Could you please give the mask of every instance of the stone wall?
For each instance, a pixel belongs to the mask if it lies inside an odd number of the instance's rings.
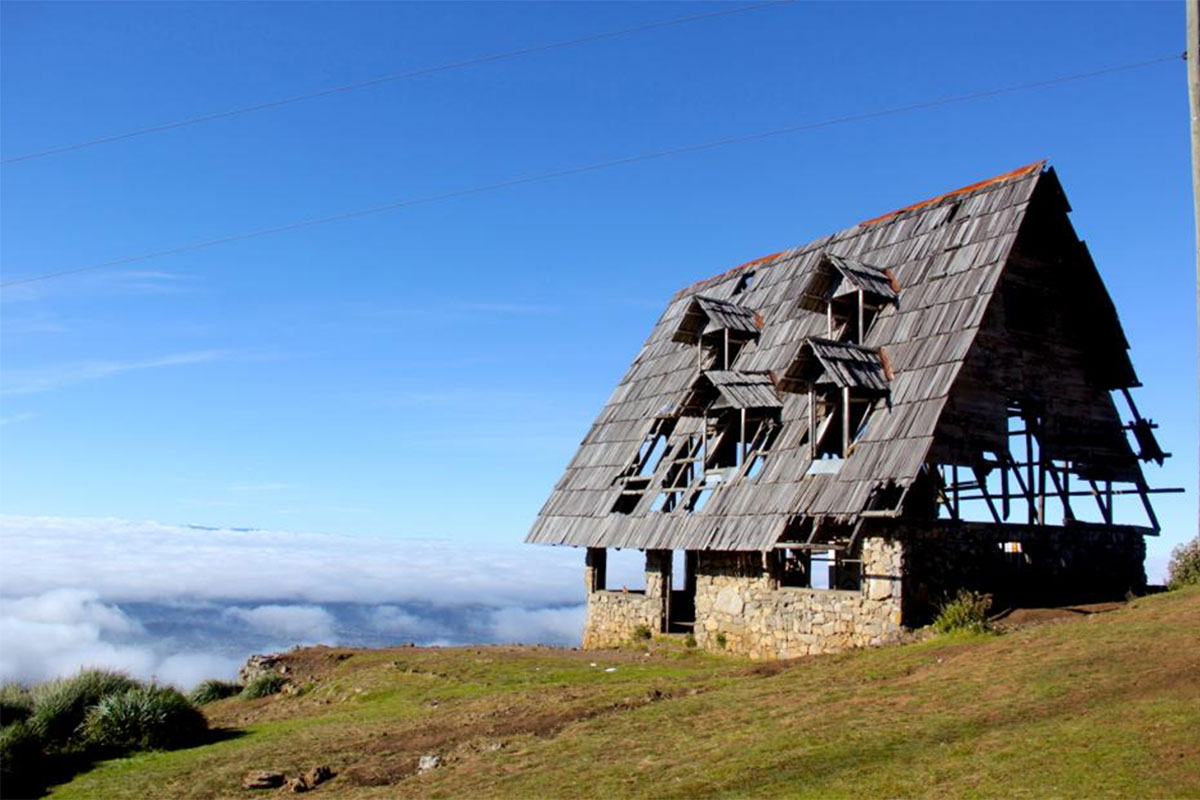
[[[1144,589],[1144,538],[1137,530],[1080,525],[1067,528],[937,521],[914,526],[900,526],[867,534],[862,541],[862,582],[859,591],[824,590],[781,586],[772,561],[774,554],[701,551],[698,555],[695,582],[695,635],[698,646],[766,659],[785,658],[888,643],[900,639],[905,629],[928,624],[939,602],[964,588],[993,594],[996,607],[1058,605],[1123,598],[1128,591]],[[588,551],[588,614],[583,641],[585,647],[611,647],[629,641],[639,624],[661,633],[671,581],[671,551],[647,551],[647,579],[645,592],[605,591],[602,584],[604,566],[603,551]],[[1005,542],[1020,542],[1021,553],[1004,552]]]
[[[662,597],[651,597],[640,591],[595,591],[588,595],[587,620],[583,636],[583,648],[615,647],[629,641],[638,625],[644,625],[653,633],[659,633],[662,611]]]
[[[862,543],[863,579],[861,590],[850,591],[781,587],[761,553],[701,552],[697,571],[695,635],[699,646],[711,650],[724,650],[760,659],[787,658],[897,641],[903,632],[901,612],[901,582],[904,551],[900,543],[873,536]]]
[[[1128,591],[1140,592],[1146,585],[1144,569],[1145,545],[1143,535],[1135,530],[1080,525],[1069,527],[1012,525],[944,521],[898,530],[905,543],[904,623],[913,628],[930,622],[938,604],[962,588],[993,594],[995,608],[1050,606],[1123,599]],[[1021,553],[1007,553],[1001,546],[1008,541],[1020,543]]]
[[[612,591],[605,589],[603,582],[606,570],[602,551],[596,552],[589,549],[585,571],[585,584],[587,591],[587,616],[583,637],[583,648],[615,647],[630,640],[638,626],[643,625],[651,632],[656,634],[661,632],[666,599],[665,594],[670,585],[671,552],[651,550],[646,552],[646,589],[642,591]]]

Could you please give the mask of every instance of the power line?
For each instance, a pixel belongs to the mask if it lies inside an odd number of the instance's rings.
[[[208,122],[281,107],[288,105],[379,85],[487,63],[512,59],[592,42],[624,36],[636,33],[789,4],[795,0],[773,0],[764,2],[658,21],[611,31],[591,34],[575,38],[514,49],[377,77],[284,98],[191,117],[0,160],[1,165],[33,160]]]
[[[508,188],[520,185],[551,180],[636,163],[811,130],[934,108],[1102,76],[1178,60],[1178,54],[1147,60],[1121,64],[1081,73],[952,96],[895,107],[837,117],[644,153],[596,163],[534,174],[468,188],[411,198],[395,202],[177,246],[89,265],[0,282],[2,288],[54,279],[91,271],[164,257],[335,222]]]

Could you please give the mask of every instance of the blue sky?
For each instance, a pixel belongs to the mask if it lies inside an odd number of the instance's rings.
[[[1136,397],[1177,458],[1148,472],[1152,483],[1190,488],[1157,502],[1167,531],[1151,547],[1152,565],[1196,530],[1196,310],[1184,63],[1175,61],[1084,80],[607,169],[5,290],[0,307],[0,511],[21,516],[96,517],[480,542],[517,542],[673,290],[684,284],[949,189],[1046,157],[1058,170],[1088,244],[1117,304],[1144,387]],[[1183,3],[798,3],[715,18],[408,80],[3,167],[0,267],[6,280],[394,201],[689,144],[1051,78],[1179,53],[1183,47]],[[733,4],[4,3],[0,11],[3,158],[156,124],[416,68],[727,7]]]

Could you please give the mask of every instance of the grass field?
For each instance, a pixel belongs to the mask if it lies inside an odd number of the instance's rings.
[[[1021,627],[1001,635],[945,635],[906,645],[766,665],[697,653],[665,641],[627,650],[590,652],[512,647],[362,651],[311,649],[289,655],[289,673],[304,692],[249,701],[231,698],[204,707],[211,722],[226,738],[201,747],[104,762],[51,792],[54,798],[248,797],[239,780],[250,770],[271,769],[294,775],[324,763],[339,774],[312,794],[341,798],[614,797],[1111,797],[1200,798],[1200,589],[1144,597],[1111,612]],[[441,767],[418,775],[418,757],[435,754],[445,759]]]

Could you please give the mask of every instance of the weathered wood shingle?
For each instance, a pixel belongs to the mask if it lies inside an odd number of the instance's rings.
[[[1038,163],[753,262],[684,289],[673,298],[566,469],[527,537],[527,542],[595,547],[742,550],[768,550],[795,519],[806,517],[853,521],[865,508],[874,489],[887,483],[905,489],[917,479],[944,422],[962,424],[963,410],[946,404],[988,313],[1037,189],[1062,195],[1052,172]],[[614,482],[638,452],[660,416],[679,409],[700,378],[694,342],[699,335],[723,328],[742,336],[735,362],[725,371],[705,374],[731,408],[770,408],[782,423],[758,474],[721,484],[701,511],[653,511],[650,503],[672,467],[667,458],[656,467],[645,496],[632,511],[614,511],[621,487]],[[807,341],[836,385],[869,388],[877,398],[866,425],[835,473],[811,473],[808,396],[781,389],[779,383]],[[815,312],[805,293],[832,261],[845,281],[884,300],[860,348],[821,342],[829,333],[829,318]],[[1113,463],[1125,457],[1129,446],[1111,437],[1112,415],[1103,410],[1092,415]],[[680,417],[670,437],[670,449],[702,432],[700,419]],[[1108,372],[1114,385],[1131,385],[1132,368],[1117,359]],[[1125,346],[1118,327],[1111,347]]]

